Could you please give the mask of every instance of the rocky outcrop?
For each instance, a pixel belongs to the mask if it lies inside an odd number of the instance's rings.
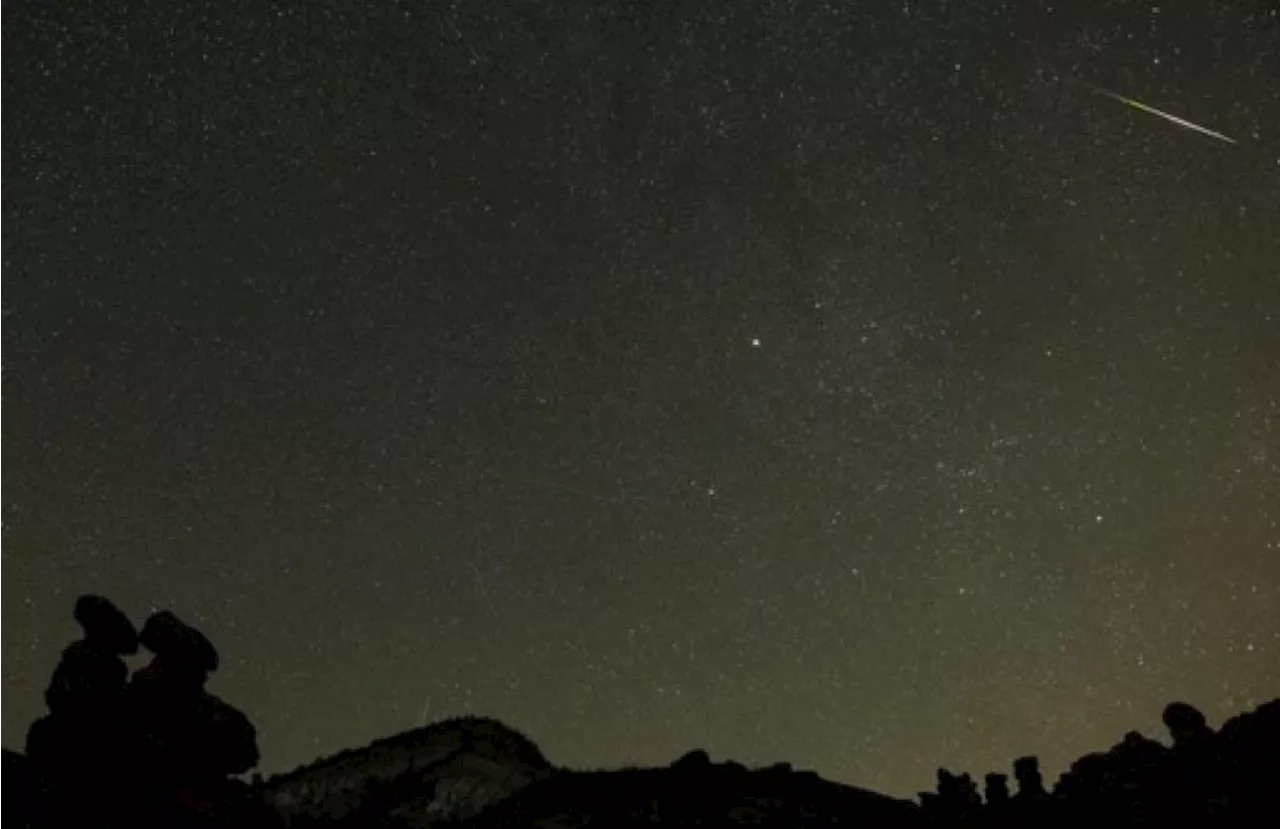
[[[204,635],[168,611],[160,611],[149,616],[140,635],[141,644],[154,654],[151,663],[134,673],[123,695],[124,717],[134,733],[139,749],[139,762],[147,766],[152,777],[171,777],[176,783],[187,783],[220,779],[251,770],[259,760],[255,728],[242,712],[204,689],[210,673],[218,669],[218,652]]]
[[[84,824],[139,827],[271,827],[279,821],[248,786],[228,777],[251,769],[259,761],[255,729],[243,713],[203,689],[209,674],[218,667],[217,653],[207,638],[166,610],[151,615],[139,635],[126,615],[104,597],[88,595],[78,598],[73,613],[86,635],[65,649],[45,695],[51,712],[33,723],[28,732],[26,756],[6,757],[6,791],[12,793],[8,780],[21,778],[20,811],[32,826],[72,826]],[[122,656],[136,653],[139,642],[155,655],[150,664],[130,676]]]
[[[131,761],[125,726],[119,714],[129,672],[122,657],[137,652],[138,634],[126,615],[104,597],[83,594],[75,603],[73,615],[85,635],[64,649],[44,695],[50,713],[34,721],[28,730],[22,775],[31,781],[23,797],[33,820],[42,815],[55,822],[73,823],[115,808]]]
[[[84,631],[85,637],[65,647],[45,694],[46,704],[53,715],[70,717],[97,716],[108,710],[125,688],[128,672],[122,656],[136,653],[138,646],[138,634],[126,616],[107,599],[94,595],[83,595],[77,601],[72,615]]]
[[[363,748],[345,751],[261,782],[257,789],[291,827],[386,824],[416,826],[467,819],[555,771],[531,740],[496,720],[469,717],[445,721],[379,740]]]
[[[1163,800],[1160,782],[1167,762],[1168,748],[1135,732],[1129,732],[1123,741],[1106,752],[1095,752],[1080,757],[1063,773],[1054,789],[1054,799],[1059,811],[1078,821],[1096,821],[1112,815],[1126,825],[1143,825],[1156,819],[1162,810]]]
[[[1183,701],[1169,704],[1162,717],[1172,743],[1169,747],[1132,730],[1110,749],[1081,756],[1061,775],[1051,794],[1045,791],[1037,762],[1032,756],[1018,759],[1014,768],[1020,790],[1010,798],[999,774],[989,775],[986,803],[979,802],[967,776],[940,771],[938,791],[922,793],[921,799],[935,825],[1009,827],[1030,825],[1077,826],[1096,824],[1139,828],[1180,825],[1246,827],[1270,825],[1257,816],[1276,813],[1275,792],[1280,791],[1280,700],[1274,700],[1230,720],[1215,733],[1201,712]]]

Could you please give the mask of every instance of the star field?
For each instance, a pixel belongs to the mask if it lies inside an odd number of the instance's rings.
[[[4,745],[19,748],[61,648],[77,635],[69,614],[77,593],[103,592],[137,620],[163,606],[204,629],[226,659],[210,688],[250,714],[270,773],[431,720],[472,712],[499,718],[531,736],[553,762],[577,766],[667,763],[694,746],[748,763],[786,760],[834,779],[908,796],[931,786],[938,765],[982,773],[1038,753],[1051,783],[1064,764],[1137,728],[1161,738],[1161,707],[1183,698],[1217,721],[1280,692],[1280,59],[1280,16],[1265,4],[824,2],[317,2],[11,3],[4,24]],[[1108,99],[1098,87],[1140,100],[1239,140],[1229,146]]]

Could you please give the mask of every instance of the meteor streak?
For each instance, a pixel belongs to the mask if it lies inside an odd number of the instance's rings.
[[[1192,130],[1230,144],[1237,145],[1238,141],[1223,134],[1178,117],[1138,101],[1101,88],[1096,88],[1098,92],[1138,110],[1158,116],[1186,129]]]

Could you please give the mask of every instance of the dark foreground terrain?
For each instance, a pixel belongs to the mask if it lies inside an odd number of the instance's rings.
[[[1130,731],[1111,749],[1082,756],[1048,788],[1034,756],[1013,761],[1014,787],[1004,772],[986,773],[980,786],[969,774],[939,769],[936,787],[914,803],[825,779],[782,763],[754,770],[734,762],[715,763],[703,750],[693,750],[666,767],[598,771],[568,770],[549,763],[532,740],[495,720],[469,716],[435,723],[317,760],[284,774],[244,779],[259,760],[256,729],[239,710],[205,690],[205,681],[220,663],[216,649],[201,633],[164,610],[150,616],[140,632],[105,598],[85,595],[74,610],[86,636],[66,648],[45,695],[50,712],[31,725],[25,752],[4,751],[4,817],[12,828],[88,826],[169,829],[518,829],[524,827],[748,826],[787,829],[833,825],[872,827],[1273,827],[1280,824],[1280,698],[1214,728],[1188,703],[1172,703],[1163,711],[1169,745]],[[140,647],[154,654],[150,664],[130,675],[122,658]]]

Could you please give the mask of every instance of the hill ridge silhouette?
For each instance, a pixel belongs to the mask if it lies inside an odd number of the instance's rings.
[[[461,730],[475,731],[492,724],[509,736],[525,743],[529,752],[528,761],[550,765],[535,742],[522,733],[497,719],[478,715],[461,715],[444,719],[374,739],[362,746],[346,748],[330,754],[321,756],[288,770],[261,776],[261,784],[268,785],[288,780],[314,770],[372,751],[408,747],[431,742],[431,737],[445,731]]]

